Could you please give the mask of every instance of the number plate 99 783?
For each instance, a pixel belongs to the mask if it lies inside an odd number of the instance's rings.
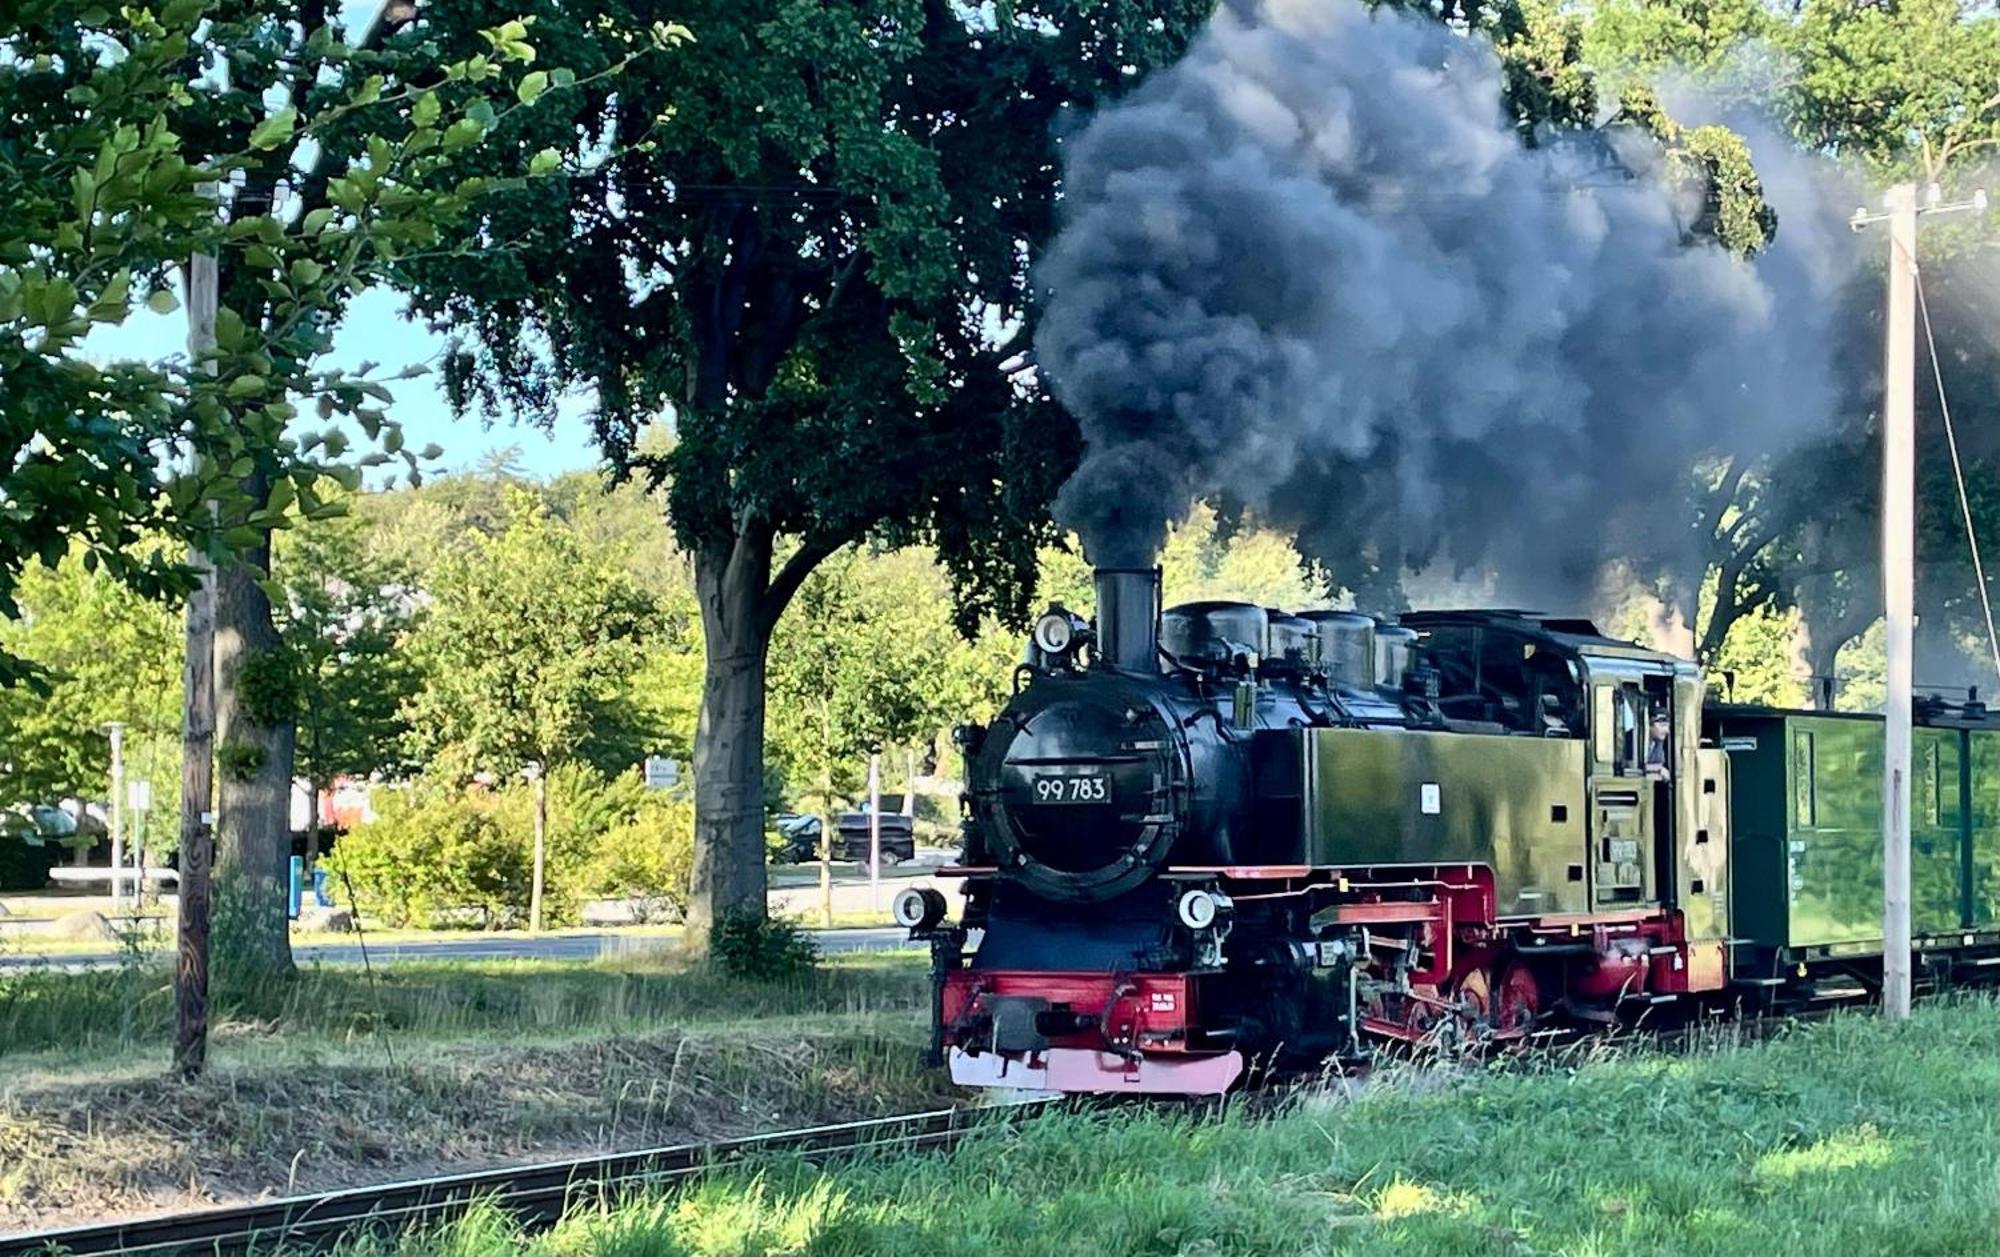
[[[1099,772],[1086,773],[1038,774],[1032,780],[1032,797],[1034,802],[1050,804],[1103,804],[1111,801],[1110,780],[1106,774]]]

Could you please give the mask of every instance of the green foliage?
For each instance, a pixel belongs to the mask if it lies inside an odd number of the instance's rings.
[[[243,713],[255,725],[278,726],[292,721],[299,713],[301,702],[301,686],[297,658],[287,649],[247,652],[238,666],[235,682],[237,698]]]
[[[496,819],[492,800],[484,794],[421,783],[377,797],[374,820],[343,837],[325,863],[333,875],[350,880],[358,908],[393,925],[437,924],[447,911],[465,910],[475,914],[471,923],[497,927],[525,920],[531,889],[531,849],[519,834],[508,834]],[[551,919],[561,919],[560,895],[548,898]]]
[[[805,581],[775,636],[768,662],[768,692],[773,700],[766,719],[768,755],[792,792],[811,798],[819,811],[837,810],[839,800],[853,797],[870,750],[930,745],[939,732],[975,709],[995,706],[1005,686],[1011,642],[996,652],[962,638],[954,629],[949,589],[943,574],[925,551],[884,554],[841,553],[828,559]]]
[[[376,818],[340,838],[327,862],[335,877],[351,877],[360,909],[398,926],[452,924],[507,928],[526,921],[531,898],[534,797],[531,785],[520,779],[464,787],[444,773],[417,779],[405,788],[377,792]],[[552,924],[574,923],[586,899],[634,896],[651,913],[668,918],[684,911],[693,823],[688,803],[647,791],[635,772],[609,780],[584,764],[560,766],[550,777],[544,913]]]
[[[224,778],[240,782],[253,781],[266,762],[265,748],[248,743],[233,741],[223,741],[215,747],[215,770]]]
[[[591,896],[632,901],[639,921],[677,920],[685,916],[693,849],[693,807],[689,799],[649,791],[625,819],[612,822],[596,840],[584,874],[584,887]]]
[[[149,9],[29,1],[0,17],[0,184],[8,210],[0,224],[0,428],[11,457],[0,486],[13,526],[0,533],[0,617],[17,615],[12,592],[27,562],[55,566],[71,548],[149,595],[187,587],[174,550],[134,545],[151,528],[217,554],[256,550],[268,529],[324,512],[318,489],[327,477],[352,486],[359,474],[344,431],[301,431],[291,397],[314,397],[322,419],[347,415],[382,451],[361,461],[400,458],[414,474],[419,460],[381,409],[392,397],[382,380],[317,367],[344,303],[415,250],[466,247],[468,237],[444,235],[491,186],[456,169],[485,132],[528,104],[493,105],[487,92],[515,94],[534,54],[518,21],[479,31],[480,50],[445,62],[427,40],[395,41],[396,20],[370,22],[358,46],[328,24],[325,4],[266,1],[223,8],[182,0]],[[166,268],[198,253],[216,257],[222,286],[213,354],[201,362],[99,363],[82,346],[92,326],[120,324],[140,304],[163,314],[176,308]],[[203,185],[233,187],[225,220]],[[26,674],[16,659],[0,655],[0,683]],[[189,75],[199,65],[228,66],[228,73]]]
[[[554,188],[489,201],[490,228],[522,249],[422,263],[408,272],[419,303],[470,332],[449,376],[458,403],[546,416],[569,387],[595,388],[597,430],[614,463],[644,463],[667,478],[674,526],[690,552],[802,535],[815,557],[883,528],[900,540],[929,536],[958,580],[968,627],[985,611],[1021,609],[1046,500],[1075,454],[1074,428],[1039,395],[1020,393],[999,367],[1014,348],[986,343],[972,307],[989,303],[998,322],[1029,314],[1024,250],[1047,234],[1055,187],[1054,124],[1063,112],[1124,88],[1131,72],[1169,59],[1211,7],[1202,0],[1146,5],[1050,0],[995,14],[890,1],[839,7],[773,0],[701,0],[667,6],[536,4],[535,38],[556,58],[587,72],[658,12],[686,25],[692,41],[636,65],[617,82],[549,89],[532,116],[496,129],[481,158],[494,171],[523,169],[548,150],[559,154]],[[468,3],[431,15],[449,49],[471,47],[472,28],[493,18],[492,7]],[[680,440],[657,456],[635,451],[637,431],[671,403]],[[608,133],[625,146],[606,154],[595,137]]]
[[[812,937],[795,922],[754,913],[728,912],[718,915],[709,928],[709,958],[723,972],[730,976],[760,982],[790,981],[814,969],[819,961],[818,948]]]
[[[407,733],[400,709],[414,694],[417,672],[398,647],[414,616],[409,575],[401,564],[376,554],[369,522],[345,510],[327,519],[304,521],[279,535],[273,558],[274,609],[296,684],[297,757],[300,774],[320,788],[342,774],[363,777],[405,767],[401,749]]]
[[[1713,682],[1724,673],[1734,674],[1733,686],[1717,686],[1717,692],[1734,701],[1796,708],[1809,705],[1810,697],[1797,650],[1799,625],[1797,613],[1759,608],[1735,619],[1721,648],[1705,669]]]
[[[55,567],[34,567],[24,573],[18,587],[20,618],[0,625],[0,650],[39,670],[44,680],[41,693],[24,687],[0,690],[0,801],[49,802],[67,796],[102,798],[108,794],[109,742],[104,726],[113,720],[124,723],[128,777],[150,780],[160,798],[178,776],[182,639],[180,620],[171,610],[134,592],[104,567],[90,568],[83,544]]]
[[[632,729],[632,712],[620,705],[622,686],[639,665],[658,618],[653,602],[601,551],[592,553],[531,494],[515,492],[507,529],[495,537],[473,536],[438,563],[427,582],[434,604],[409,641],[423,672],[423,685],[404,710],[419,757],[441,757],[466,773],[478,770],[510,775],[532,761],[552,767],[579,756],[612,773],[628,767],[644,752],[650,730]]]
[[[1744,139],[1724,126],[1712,125],[1685,128],[1670,117],[1651,89],[1636,85],[1627,89],[1621,101],[1620,119],[1644,130],[1660,143],[1667,153],[1668,172],[1700,202],[1701,212],[1683,229],[1688,240],[1713,239],[1734,253],[1749,256],[1769,244],[1777,229],[1777,213],[1763,198],[1762,187]]]

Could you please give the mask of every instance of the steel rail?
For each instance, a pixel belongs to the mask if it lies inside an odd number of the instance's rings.
[[[0,1257],[115,1254],[121,1257],[266,1252],[280,1245],[321,1250],[344,1238],[368,1229],[396,1230],[448,1221],[484,1201],[496,1204],[529,1225],[550,1225],[577,1203],[610,1200],[624,1189],[666,1187],[756,1156],[787,1155],[811,1158],[860,1155],[876,1151],[908,1152],[951,1148],[977,1123],[1012,1119],[1036,1104],[979,1110],[951,1109],[779,1132],[706,1143],[686,1144],[465,1173],[146,1218],[0,1237]]]

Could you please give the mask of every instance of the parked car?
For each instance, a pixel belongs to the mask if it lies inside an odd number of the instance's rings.
[[[871,837],[869,813],[865,810],[843,813],[838,820],[833,855],[836,860],[867,862],[870,856]],[[881,857],[884,864],[892,864],[915,857],[914,818],[899,812],[885,812],[880,815],[880,839]]]
[[[774,826],[779,842],[771,857],[778,863],[806,863],[818,860],[823,826],[819,817],[791,812],[781,812],[775,817]]]

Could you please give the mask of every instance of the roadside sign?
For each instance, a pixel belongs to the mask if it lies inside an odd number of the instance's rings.
[[[131,780],[126,783],[126,805],[128,809],[138,813],[150,810],[150,782],[146,780]]]
[[[644,784],[649,789],[666,789],[677,785],[679,781],[679,764],[675,759],[661,756],[648,756],[644,763]]]

